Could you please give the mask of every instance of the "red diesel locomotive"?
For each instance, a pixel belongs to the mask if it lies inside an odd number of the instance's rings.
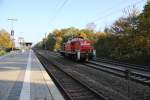
[[[63,44],[62,48],[61,52],[60,50],[61,55],[72,58],[73,59],[78,61],[82,60],[86,60],[86,61],[91,59],[96,56],[96,52],[93,47],[90,40],[88,40],[81,38],[71,38],[73,39],[69,39],[67,42]]]

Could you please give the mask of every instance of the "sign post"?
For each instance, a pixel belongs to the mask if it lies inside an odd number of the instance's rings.
[[[14,41],[15,43],[14,39],[15,41],[14,37],[14,33],[13,26],[14,28],[13,23],[15,21],[17,21],[17,19],[11,19],[13,18],[9,19],[7,19],[11,21],[11,29],[12,27],[11,31],[10,36],[11,34],[12,42],[12,52],[14,49],[15,44]]]

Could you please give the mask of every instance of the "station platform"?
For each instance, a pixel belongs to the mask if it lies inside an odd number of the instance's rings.
[[[55,85],[50,77],[45,70],[42,65],[37,58],[32,50],[24,52],[15,52],[8,54],[5,56],[0,57],[0,100],[64,100],[63,96],[61,94]]]

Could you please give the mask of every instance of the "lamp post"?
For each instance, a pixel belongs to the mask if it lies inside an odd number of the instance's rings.
[[[15,23],[13,22],[18,20],[16,19],[11,18],[7,20],[11,21],[11,32],[12,44],[12,52],[14,48],[13,45],[14,47],[14,28],[13,30],[14,26],[13,24]]]

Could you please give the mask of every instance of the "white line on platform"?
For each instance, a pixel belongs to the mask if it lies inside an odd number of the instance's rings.
[[[39,63],[39,66],[42,73],[44,79],[46,83],[51,94],[53,98],[53,100],[66,100],[64,98],[58,89],[53,81],[44,68],[40,62],[38,58],[36,58]]]
[[[28,58],[27,66],[25,74],[23,86],[21,92],[20,96],[20,100],[30,100],[30,78],[31,64],[31,55],[32,51],[30,50]]]

